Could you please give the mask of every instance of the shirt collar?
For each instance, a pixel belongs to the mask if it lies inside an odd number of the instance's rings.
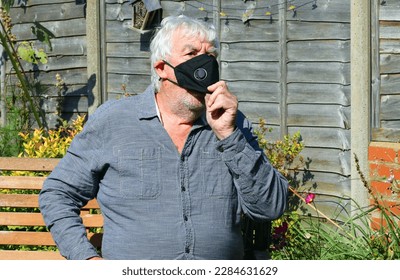
[[[140,95],[138,115],[139,119],[150,119],[156,117],[160,118],[158,107],[156,103],[155,96],[155,91],[153,86],[150,86],[141,94]]]

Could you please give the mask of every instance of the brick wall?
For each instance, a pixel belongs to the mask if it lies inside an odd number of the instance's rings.
[[[400,219],[400,143],[372,142],[369,147],[369,157],[370,183],[372,194],[376,196],[380,203],[389,209],[395,215]],[[381,224],[386,225],[380,219],[380,213],[377,211],[373,213],[372,227],[379,228]],[[371,197],[371,203],[375,203],[373,199]],[[400,224],[398,218],[397,220]]]

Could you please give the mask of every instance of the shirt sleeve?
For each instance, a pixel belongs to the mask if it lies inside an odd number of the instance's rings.
[[[83,131],[74,138],[66,154],[45,181],[39,196],[39,206],[46,224],[61,254],[68,259],[82,260],[98,255],[96,250],[87,238],[86,231],[80,216],[80,209],[90,200],[96,197],[100,174],[98,164],[98,152],[102,146],[100,133],[103,129],[98,129],[99,125],[97,122],[89,120],[85,125]]]
[[[259,146],[256,135],[254,135],[251,123],[239,112],[237,120],[237,127],[233,133],[228,137],[218,142],[216,148],[221,154],[223,160],[232,173],[235,186],[238,193],[239,204],[243,213],[255,220],[263,221],[276,219],[282,215],[286,209],[288,192],[288,181],[284,176],[271,165],[265,154]]]

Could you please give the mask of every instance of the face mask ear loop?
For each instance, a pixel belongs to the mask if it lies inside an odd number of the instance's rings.
[[[175,67],[173,66],[165,60],[162,60],[162,61],[173,69],[175,69]]]
[[[171,65],[171,64],[164,60],[162,60],[164,63],[173,69],[175,69],[175,67]],[[172,83],[178,86],[180,85],[178,83],[171,80],[167,78],[165,79]],[[162,78],[159,79],[162,80]]]

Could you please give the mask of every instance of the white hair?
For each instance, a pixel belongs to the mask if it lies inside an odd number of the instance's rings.
[[[204,39],[215,47],[215,55],[217,55],[217,51],[219,48],[219,43],[217,39],[216,29],[213,25],[201,20],[188,17],[184,15],[177,16],[170,16],[163,19],[159,28],[152,40],[150,45],[151,59],[151,81],[156,91],[158,91],[160,87],[160,80],[154,68],[154,63],[160,60],[165,59],[170,55],[172,47],[172,38],[175,31],[179,29],[183,31],[187,37],[199,37]]]

